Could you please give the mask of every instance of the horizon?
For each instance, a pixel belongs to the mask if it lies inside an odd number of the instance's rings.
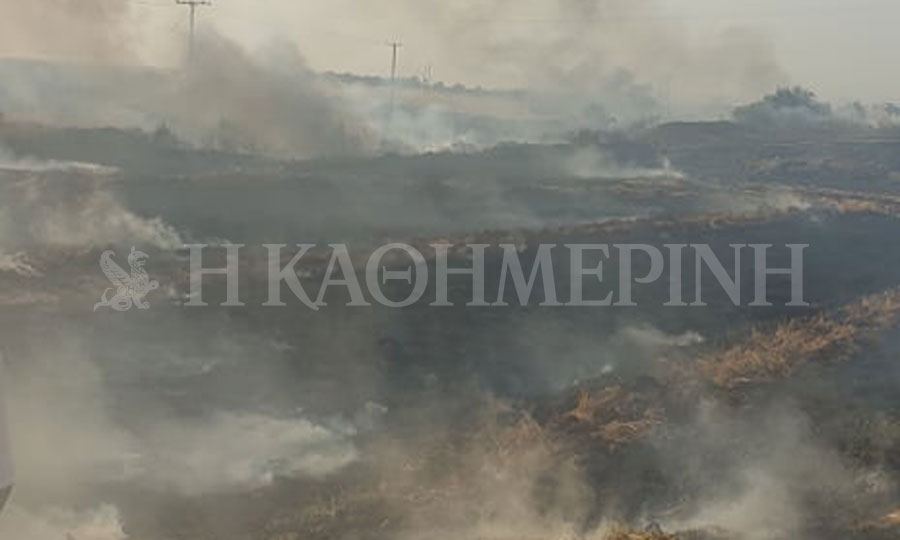
[[[862,2],[793,0],[787,3],[768,0],[743,8],[735,1],[647,0],[637,3],[613,1],[596,8],[574,0],[558,4],[537,0],[509,11],[487,0],[477,0],[458,8],[396,0],[387,8],[367,6],[357,0],[348,0],[315,6],[275,0],[249,5],[232,0],[220,0],[197,9],[198,32],[214,31],[251,51],[264,50],[277,40],[293,44],[314,70],[384,77],[390,73],[389,40],[402,40],[398,75],[405,77],[419,76],[430,64],[436,79],[465,86],[504,89],[576,85],[585,90],[597,87],[597,74],[586,74],[595,63],[609,74],[617,69],[629,69],[637,83],[651,85],[658,92],[696,101],[724,95],[737,102],[778,86],[804,86],[830,102],[879,102],[900,100],[900,82],[889,69],[870,69],[878,65],[889,65],[891,53],[900,42],[890,22],[900,18],[900,6],[877,0]],[[165,0],[91,0],[80,5],[77,17],[46,17],[41,7],[14,7],[0,24],[0,56],[120,65],[175,66],[181,61],[187,37],[187,9]],[[58,42],[34,37],[59,33],[60,24],[79,29]],[[574,55],[555,69],[546,66],[559,59],[560,49]],[[522,45],[537,27],[548,37]],[[574,38],[567,34],[602,29],[601,35]],[[718,82],[721,76],[722,93],[702,89]],[[651,42],[662,38],[664,49]],[[470,59],[480,53],[479,63]]]

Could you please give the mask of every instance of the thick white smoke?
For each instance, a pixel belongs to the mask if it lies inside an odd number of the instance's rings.
[[[635,107],[641,102],[637,99],[648,87],[659,101],[696,107],[754,98],[786,79],[767,40],[744,27],[725,28],[716,39],[694,37],[685,27],[675,9],[658,0],[535,0],[527,2],[508,2],[496,0],[471,0],[451,3],[402,0],[374,3],[361,0],[349,0],[331,5],[303,10],[273,3],[269,11],[342,22],[342,30],[351,35],[390,36],[401,33],[407,45],[400,55],[406,74],[416,74],[423,64],[433,64],[443,80],[477,86],[536,89],[559,96],[570,109],[575,95],[582,102],[608,103],[613,114],[618,115],[626,104]],[[351,40],[353,47],[368,46]]]
[[[178,234],[158,218],[143,218],[125,209],[109,189],[114,178],[92,172],[70,172],[57,174],[52,172],[30,171],[0,172],[0,252],[10,253],[37,248],[96,248],[114,245],[145,245],[165,249],[173,249],[184,245]]]
[[[14,504],[0,521],[0,537],[18,540],[126,540],[127,536],[123,530],[118,509],[110,505],[103,505],[97,508],[83,511],[58,508],[48,508],[32,511]]]
[[[159,489],[170,489],[186,495],[252,490],[271,485],[277,478],[306,477],[322,477],[340,470],[358,458],[350,438],[355,433],[351,426],[330,428],[315,424],[302,418],[286,419],[251,413],[235,413],[221,412],[197,421],[163,422],[152,429],[143,448],[150,454],[144,481]]]
[[[362,155],[374,150],[375,141],[362,120],[349,111],[337,88],[329,85],[310,70],[296,48],[283,42],[252,54],[220,35],[210,32],[202,34],[195,49],[195,54],[185,72],[167,79],[161,92],[148,92],[144,102],[135,104],[137,108],[167,123],[180,135],[197,144],[232,151],[258,153],[296,159],[326,156]]]
[[[674,169],[669,161],[665,159],[661,159],[658,167],[651,167],[633,166],[621,163],[613,157],[596,148],[587,147],[574,149],[562,159],[561,169],[568,175],[574,178],[589,179],[610,179],[615,180],[641,178],[655,178],[682,179],[684,174]]]

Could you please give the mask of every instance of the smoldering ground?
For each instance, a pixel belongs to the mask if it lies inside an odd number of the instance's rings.
[[[588,174],[559,173],[577,147],[515,146],[462,156],[450,154],[291,164],[275,176],[268,167],[201,179],[30,167],[3,172],[3,246],[13,271],[0,272],[4,289],[23,293],[2,305],[4,356],[14,380],[12,410],[20,483],[5,527],[35,530],[35,540],[54,540],[64,533],[91,538],[167,538],[181,535],[264,538],[282,534],[385,537],[604,536],[608,521],[626,521],[640,527],[655,522],[673,529],[717,525],[756,537],[812,536],[810,525],[824,515],[821,499],[866,501],[847,521],[890,505],[894,475],[885,456],[868,463],[850,460],[833,440],[809,431],[816,406],[792,404],[793,388],[777,396],[786,402],[751,414],[710,390],[712,406],[674,399],[665,407],[641,393],[678,394],[685,381],[665,377],[672,358],[689,367],[705,347],[717,348],[732,332],[724,321],[738,321],[741,329],[799,314],[726,311],[726,298],[694,316],[650,312],[564,315],[527,309],[498,313],[408,311],[312,314],[302,310],[184,312],[180,305],[178,240],[216,235],[254,242],[314,233],[318,241],[371,236],[375,230],[402,237],[449,231],[451,239],[507,234],[527,247],[532,239],[615,241],[613,236],[694,240],[778,242],[812,243],[810,300],[817,309],[893,286],[897,254],[882,247],[895,235],[896,223],[889,215],[830,211],[818,198],[790,186],[752,191],[647,173],[665,163],[653,148],[628,139],[587,146],[603,158]],[[124,254],[134,244],[152,252],[149,269],[164,285],[148,313],[86,315],[107,284],[96,265],[106,247]],[[590,384],[615,413],[578,407],[577,391]],[[565,430],[580,418],[602,423],[586,441]],[[810,401],[831,401],[843,395],[829,388]],[[482,233],[483,224],[523,229]],[[429,176],[442,180],[422,189],[414,180]],[[580,226],[574,209],[583,209],[590,223]],[[665,283],[645,296],[666,297]],[[38,293],[56,300],[27,301]],[[723,482],[706,479],[712,469]],[[530,197],[509,197],[519,189]]]
[[[723,402],[676,405],[671,421],[652,414],[646,422],[664,427],[648,440],[615,452],[599,441],[568,454],[542,414],[542,401],[591,383],[622,388],[621,393],[678,386],[664,381],[660,358],[692,357],[721,327],[721,315],[711,312],[689,318],[650,313],[602,315],[587,312],[574,318],[527,312],[477,316],[466,311],[330,314],[205,311],[189,315],[158,296],[148,314],[80,316],[72,304],[57,313],[44,307],[4,306],[4,354],[15,382],[11,404],[21,483],[6,527],[21,527],[41,540],[77,533],[79,538],[164,538],[194,530],[198,536],[214,530],[223,538],[319,530],[347,538],[370,529],[370,537],[604,537],[609,521],[658,522],[669,528],[715,525],[755,539],[807,534],[820,504],[806,499],[811,492],[859,501],[860,492],[880,504],[890,491],[868,492],[862,480],[878,473],[878,464],[846,463],[828,441],[809,431],[805,407],[777,404],[752,414]],[[65,292],[90,302],[104,285],[94,266],[101,246],[147,240],[101,227],[75,245],[88,254],[58,263],[43,257],[44,284],[73,271],[85,282]],[[801,215],[759,234],[786,229],[805,237],[838,238],[866,230],[866,219],[842,218],[839,225],[824,225]],[[832,298],[830,291],[854,286],[853,264],[849,262],[811,290],[816,303]],[[19,239],[21,249],[69,253],[74,245],[28,234]],[[684,494],[695,506],[673,517],[662,515]],[[162,244],[152,259],[159,270],[175,255]],[[559,406],[563,419],[592,417],[568,415],[566,397]],[[856,239],[861,254],[879,244],[875,237],[864,246]],[[279,510],[300,500],[301,512]],[[183,505],[195,516],[186,524]],[[725,481],[706,481],[708,472]],[[630,406],[642,411],[638,397]]]
[[[441,65],[457,54],[470,76],[528,91],[505,110],[534,118],[475,129],[468,112],[399,105],[389,134],[385,126],[386,91],[352,93],[315,73],[291,46],[250,51],[212,33],[198,39],[195,69],[57,70],[42,64],[17,70],[0,91],[6,147],[0,170],[0,348],[6,368],[18,484],[9,510],[0,519],[0,536],[28,540],[104,540],[362,538],[612,538],[619,523],[665,538],[658,530],[687,531],[684,538],[892,538],[898,476],[895,338],[875,344],[859,335],[889,333],[897,303],[876,293],[897,286],[896,217],[896,138],[884,130],[813,132],[802,126],[782,139],[748,122],[680,124],[562,134],[576,127],[616,127],[615,118],[646,119],[665,109],[664,88],[685,102],[752,102],[783,77],[764,42],[737,29],[715,44],[693,44],[670,20],[630,23],[656,4],[570,2],[433,4],[403,2]],[[738,310],[714,294],[709,309],[675,313],[657,309],[564,313],[531,306],[499,311],[444,310],[185,310],[182,242],[211,240],[254,243],[359,242],[365,250],[387,239],[460,244],[485,238],[529,246],[543,242],[710,242],[728,253],[728,243],[810,243],[809,310]],[[14,7],[0,43],[52,57],[56,48],[81,59],[123,62],[148,53],[127,37],[121,3],[97,18],[93,3],[50,13],[51,1]],[[162,283],[147,312],[89,313],[108,283],[97,264],[101,252],[112,248],[120,260],[135,245],[150,253],[147,270]],[[385,22],[379,11],[398,4],[356,3],[352,5],[372,30]],[[667,297],[667,283],[639,291],[640,301]],[[264,272],[246,267],[247,279],[263,283]],[[486,92],[490,109],[509,94]],[[412,155],[370,156],[388,148]],[[418,149],[465,149],[417,155]],[[507,139],[541,144],[493,145]],[[469,296],[464,280],[455,294]]]

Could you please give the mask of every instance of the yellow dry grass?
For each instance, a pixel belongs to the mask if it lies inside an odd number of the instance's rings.
[[[881,524],[888,527],[900,527],[900,509],[890,513],[883,517],[880,521]]]
[[[741,343],[701,359],[698,364],[701,374],[718,387],[731,389],[748,384],[787,377],[806,364],[817,359],[839,359],[853,351],[855,347],[874,333],[894,325],[900,312],[900,289],[895,289],[864,298],[833,313],[787,321],[768,331],[756,329]]]
[[[662,409],[640,394],[629,392],[618,386],[610,386],[593,392],[581,391],[578,395],[576,405],[550,422],[549,427],[554,433],[561,435],[580,435],[601,442],[611,449],[625,445],[644,436],[662,421],[664,415]]]
[[[624,528],[616,528],[606,534],[603,540],[679,540],[678,535],[672,535],[660,532],[640,532]]]

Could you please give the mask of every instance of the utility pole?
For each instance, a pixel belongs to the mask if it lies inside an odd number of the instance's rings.
[[[388,46],[392,48],[392,57],[391,76],[391,80],[392,86],[396,79],[396,74],[398,62],[398,50],[404,45],[400,42],[389,42]]]
[[[433,88],[433,66],[430,64],[426,64],[422,69],[421,82],[421,86],[423,95],[427,97],[432,94]]]
[[[392,48],[391,80],[390,97],[390,117],[389,122],[393,117],[395,102],[395,94],[398,59],[398,51],[403,46],[401,42],[395,41],[393,42],[388,42],[388,46]]]
[[[198,6],[211,6],[212,2],[209,0],[175,0],[177,5],[185,5],[189,7],[190,18],[189,21],[189,45],[188,49],[189,55],[189,59],[193,57],[195,36],[196,16],[196,10]]]

